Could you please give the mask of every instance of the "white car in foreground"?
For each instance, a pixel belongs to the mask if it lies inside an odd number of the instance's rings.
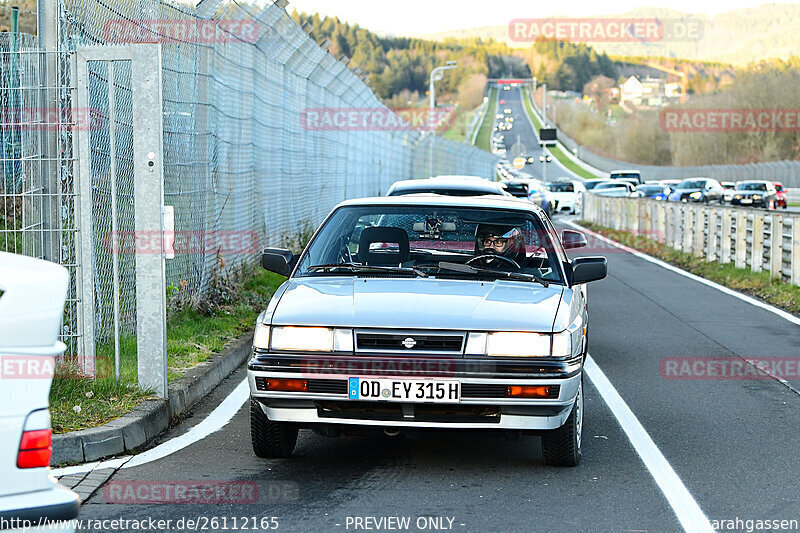
[[[576,214],[581,212],[582,202],[582,193],[586,192],[586,188],[580,181],[572,180],[560,180],[555,182],[551,182],[547,184],[555,205],[554,211],[557,213],[565,213]]]
[[[66,269],[56,264],[0,251],[0,481],[0,531],[75,531],[68,521],[78,516],[79,497],[59,484],[49,473],[52,439],[48,398],[52,380],[55,356],[62,354],[65,348],[58,338],[67,291],[69,274]]]

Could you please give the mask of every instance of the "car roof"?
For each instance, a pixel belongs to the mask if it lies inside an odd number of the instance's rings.
[[[619,169],[617,170],[613,170],[609,173],[611,174],[618,173],[640,173],[640,170],[634,169]]]
[[[394,191],[401,191],[409,189],[422,188],[435,188],[452,190],[456,189],[461,190],[468,190],[494,192],[503,192],[498,182],[491,182],[482,178],[472,177],[450,176],[440,176],[434,178],[411,180],[404,180],[395,182],[390,188]]]
[[[512,209],[536,213],[543,215],[543,211],[537,206],[527,200],[510,196],[490,195],[459,197],[441,195],[426,193],[398,196],[369,197],[347,200],[337,205],[338,207],[382,205],[393,206],[428,206],[451,207],[483,208]]]

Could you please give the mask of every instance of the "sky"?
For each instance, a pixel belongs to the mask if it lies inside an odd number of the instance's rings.
[[[768,2],[749,0],[673,0],[657,2],[639,2],[624,0],[600,2],[596,0],[570,0],[568,9],[562,2],[547,3],[533,0],[502,0],[495,2],[480,0],[291,0],[287,10],[295,9],[311,13],[318,12],[322,15],[336,16],[350,23],[356,23],[373,31],[384,33],[403,34],[420,34],[495,25],[505,25],[513,18],[535,18],[551,16],[563,16],[566,11],[569,16],[582,17],[623,13],[635,8],[648,6],[668,8],[692,14],[712,15],[738,9],[756,7]],[[772,1],[768,3],[798,3]]]

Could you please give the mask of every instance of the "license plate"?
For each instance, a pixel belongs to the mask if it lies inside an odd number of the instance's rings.
[[[348,381],[348,395],[350,400],[390,401],[409,402],[451,403],[460,401],[460,381],[454,380],[416,380],[364,378],[350,377]]]
[[[753,200],[751,199],[741,199],[741,203],[744,204],[749,204],[753,203]]]

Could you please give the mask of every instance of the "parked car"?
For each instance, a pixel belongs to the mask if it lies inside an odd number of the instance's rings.
[[[640,171],[636,170],[615,170],[610,173],[609,179],[613,180],[618,179],[630,179],[634,180],[636,185],[643,183]]]
[[[79,516],[79,498],[75,493],[58,484],[48,473],[52,450],[52,435],[49,408],[49,394],[54,368],[54,358],[64,353],[65,345],[58,340],[64,306],[67,295],[69,275],[66,269],[53,263],[0,251],[0,359],[2,366],[0,373],[0,490],[0,523],[5,523],[4,529],[20,531],[75,531],[68,521]],[[33,528],[16,527],[17,520],[25,520],[34,524]]]
[[[583,184],[587,191],[589,191],[593,190],[596,186],[602,183],[604,183],[609,180],[598,179],[595,179],[591,180],[587,180],[583,182]]]
[[[492,195],[511,196],[501,184],[476,177],[450,176],[441,176],[432,178],[415,180],[404,180],[395,182],[389,189],[385,196],[396,196],[427,193],[454,196],[467,196]]]
[[[553,198],[557,204],[556,212],[575,214],[581,211],[582,203],[582,193],[587,191],[582,182],[575,180],[569,180],[565,179],[548,183],[547,186]]]
[[[607,181],[600,183],[590,190],[591,193],[601,196],[616,197],[640,197],[642,194],[637,193],[633,185],[627,181],[619,180],[615,180],[613,181]]]
[[[636,190],[641,193],[644,197],[662,201],[667,200],[672,191],[670,187],[656,183],[654,184],[645,184],[637,186]]]
[[[788,205],[787,192],[782,183],[778,182],[772,182],[776,190],[776,208],[780,208],[787,209]]]
[[[730,205],[752,207],[760,207],[770,209],[775,209],[777,197],[777,190],[772,182],[763,180],[738,181],[735,193],[732,198]]]
[[[551,218],[558,208],[557,202],[548,189],[546,184],[538,180],[528,180],[528,200],[539,207]]]
[[[266,249],[262,258],[263,268],[289,277],[257,320],[252,357],[248,363],[252,447],[258,457],[287,457],[294,452],[299,430],[308,428],[328,437],[371,429],[392,435],[421,428],[536,432],[541,435],[544,462],[554,465],[577,465],[581,459],[584,402],[583,373],[589,323],[585,284],[606,277],[607,263],[604,257],[569,259],[564,250],[587,245],[582,233],[566,230],[559,236],[544,212],[529,203],[509,198],[428,197],[367,198],[347,201],[335,207],[299,258],[288,250]]]
[[[514,197],[528,199],[528,185],[526,182],[516,181],[506,181],[501,183],[505,190]]]
[[[694,178],[683,181],[676,186],[669,197],[669,201],[685,202],[710,203],[710,202],[723,203],[723,189],[720,183],[716,179],[702,178]]]

